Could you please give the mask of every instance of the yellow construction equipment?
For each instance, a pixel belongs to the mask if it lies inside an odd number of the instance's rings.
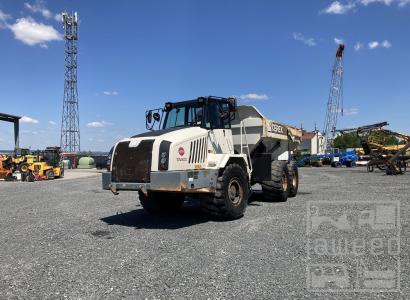
[[[20,149],[15,149],[15,152],[13,156],[10,157],[12,157],[13,169],[15,171],[19,171],[22,173],[26,173],[28,170],[30,165],[36,161],[37,157],[37,156],[31,154],[30,150],[25,148],[18,148]]]
[[[0,155],[0,179],[10,179],[12,178],[13,168],[12,158],[6,155]]]
[[[19,171],[22,175],[22,180],[32,181],[37,180],[51,179],[63,177],[64,173],[64,170],[61,164],[60,157],[61,152],[59,147],[48,147],[43,151],[37,151],[32,153],[27,149],[17,149],[14,154],[9,156],[5,155],[0,156],[0,178],[13,180],[13,172]]]
[[[59,178],[64,176],[64,170],[61,164],[60,157],[60,147],[48,147],[43,151],[38,151],[36,157],[37,157],[33,162],[28,164],[28,181],[37,180],[49,179]]]
[[[360,139],[362,145],[361,149],[356,150],[360,154],[368,155],[370,159],[367,165],[367,169],[369,172],[373,172],[375,167],[386,172],[386,174],[391,175],[402,174],[406,172],[407,166],[407,161],[410,160],[410,155],[405,153],[410,150],[410,136],[383,128],[388,125],[387,121],[375,124],[348,129],[336,130],[342,133],[355,132]],[[392,137],[396,137],[403,144],[391,146],[385,146],[387,140]]]

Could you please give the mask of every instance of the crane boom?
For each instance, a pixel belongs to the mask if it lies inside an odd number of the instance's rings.
[[[335,137],[337,121],[339,113],[343,114],[343,53],[345,48],[344,44],[339,44],[336,54],[334,65],[332,71],[331,83],[329,97],[327,104],[327,108],[324,127],[323,134],[324,132],[324,150],[330,150],[332,147],[333,141]]]

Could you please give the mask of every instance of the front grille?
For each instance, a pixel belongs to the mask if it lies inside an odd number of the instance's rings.
[[[136,147],[129,147],[129,141],[119,143],[116,148],[113,156],[112,181],[115,182],[125,182],[150,183],[150,177],[152,153],[152,149],[154,140],[144,140]]]
[[[189,163],[202,163],[206,161],[207,155],[208,140],[207,137],[206,137],[195,140],[196,141],[191,141],[189,159]]]

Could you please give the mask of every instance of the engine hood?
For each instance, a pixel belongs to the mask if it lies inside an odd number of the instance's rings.
[[[208,132],[205,128],[188,126],[186,127],[178,127],[153,131],[146,132],[141,134],[135,135],[130,138],[125,139],[131,141],[130,147],[134,146],[139,141],[150,139],[161,140],[165,140],[169,141],[173,143],[176,142],[180,142],[194,138],[198,135],[202,135]]]
[[[186,126],[184,127],[177,127],[165,129],[155,130],[150,131],[132,136],[131,138],[150,137],[155,137],[159,136],[175,131],[182,130],[188,128],[193,128],[191,127]]]

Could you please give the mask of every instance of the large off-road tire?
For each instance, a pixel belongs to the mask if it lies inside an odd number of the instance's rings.
[[[271,181],[264,181],[261,183],[264,199],[271,201],[286,201],[289,196],[290,186],[290,180],[288,168],[287,161],[272,161],[271,166]]]
[[[45,173],[45,177],[46,176],[48,180],[52,180],[55,179],[55,175],[53,170],[51,168],[49,171],[48,169]]]
[[[27,162],[23,162],[18,165],[18,170],[22,173],[27,173],[29,170],[29,164]]]
[[[289,180],[290,185],[289,192],[289,197],[294,197],[297,195],[299,182],[299,178],[298,169],[296,161],[291,161],[287,164],[290,181]]]
[[[339,168],[342,167],[342,163],[338,161],[335,161],[331,163],[331,167],[335,168]]]
[[[201,200],[201,206],[204,211],[210,214],[223,219],[228,220],[238,219],[238,218],[242,217],[246,209],[250,192],[247,174],[243,167],[235,163],[227,165],[218,178],[216,185],[216,190],[213,197],[206,197]]]
[[[148,195],[145,195],[143,192],[139,191],[139,199],[142,206],[148,213],[156,215],[174,213],[180,209],[184,203],[185,197],[183,194],[164,193],[156,192],[148,192]]]

